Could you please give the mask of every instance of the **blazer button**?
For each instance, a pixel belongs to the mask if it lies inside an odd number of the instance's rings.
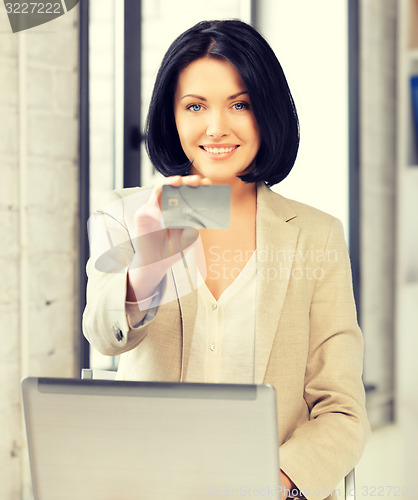
[[[113,330],[116,339],[119,343],[123,338],[123,334],[120,328],[116,326],[112,326]]]

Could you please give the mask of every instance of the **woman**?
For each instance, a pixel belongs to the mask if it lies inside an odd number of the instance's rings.
[[[164,183],[172,186],[224,184],[231,186],[231,217],[229,229],[201,229],[197,242],[192,230],[162,230],[159,204],[161,186],[148,190],[124,190],[114,195],[114,201],[95,215],[99,222],[91,235],[92,255],[88,265],[88,302],[84,316],[84,333],[94,347],[109,355],[121,354],[118,378],[141,380],[267,383],[276,387],[279,420],[281,484],[289,490],[297,486],[307,498],[325,498],[360,458],[368,430],[362,382],[362,336],[357,324],[352,289],[350,265],[341,225],[336,219],[310,207],[281,197],[267,188],[286,178],[294,163],[299,145],[299,130],[296,110],[282,69],[270,46],[253,28],[239,21],[201,22],[178,37],[167,51],[157,76],[147,122],[147,147],[152,163],[166,177]],[[99,263],[105,245],[111,245],[106,255],[121,265],[101,270]],[[172,244],[188,249],[185,254],[167,257]],[[205,282],[198,287],[195,283],[201,274]]]

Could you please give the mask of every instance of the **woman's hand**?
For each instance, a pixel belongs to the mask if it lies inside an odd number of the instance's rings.
[[[296,488],[294,484],[286,474],[281,470],[280,473],[281,496],[281,500],[286,500],[286,499],[292,490]]]
[[[135,255],[130,267],[128,274],[127,301],[140,301],[151,296],[170,267],[181,258],[178,252],[173,251],[173,249],[186,249],[196,241],[196,230],[187,228],[182,229],[166,229],[163,224],[161,213],[161,196],[163,185],[169,185],[177,187],[183,185],[196,186],[212,184],[209,179],[196,175],[188,176],[174,176],[166,178],[152,190],[148,202],[138,208],[134,216],[135,236],[133,243],[135,250]]]

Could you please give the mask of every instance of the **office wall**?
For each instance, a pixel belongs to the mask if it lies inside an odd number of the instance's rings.
[[[31,498],[20,394],[20,379],[26,376],[75,376],[76,357],[78,285],[77,280],[78,258],[78,229],[77,225],[78,189],[78,8],[60,18],[26,32],[13,34],[2,2],[0,8],[0,289],[0,328],[2,338],[0,342],[0,498],[6,500],[25,500]]]

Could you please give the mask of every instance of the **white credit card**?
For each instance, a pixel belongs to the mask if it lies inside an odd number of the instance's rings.
[[[224,229],[229,228],[230,222],[230,200],[231,194],[229,185],[221,185],[199,186],[196,187],[183,185],[178,187],[168,185],[164,185],[162,190],[161,203],[162,215],[165,226],[169,228],[189,227],[202,228],[217,228]]]

